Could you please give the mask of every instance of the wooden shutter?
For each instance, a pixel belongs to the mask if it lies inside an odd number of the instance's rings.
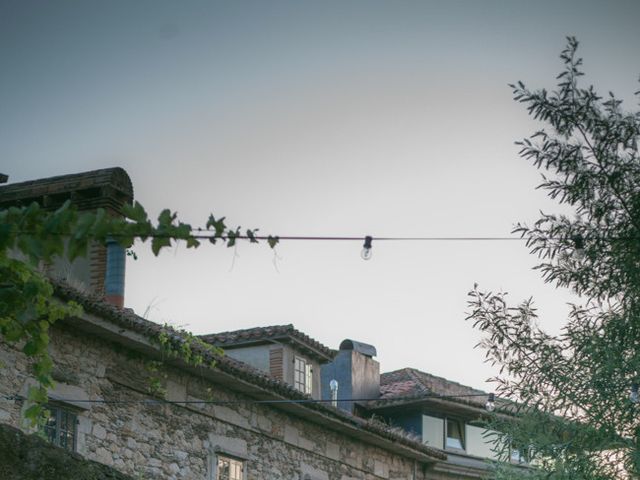
[[[270,365],[270,375],[275,378],[281,380],[283,379],[283,347],[271,348],[269,355]]]

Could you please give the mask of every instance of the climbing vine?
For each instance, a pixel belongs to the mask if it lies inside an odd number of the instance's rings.
[[[222,349],[207,343],[191,333],[183,329],[176,330],[168,324],[164,324],[160,333],[153,339],[159,348],[162,360],[148,360],[143,363],[148,374],[147,389],[149,394],[161,398],[166,398],[166,390],[164,386],[167,376],[163,367],[166,360],[178,359],[193,367],[214,367],[216,363],[216,358],[224,353]]]
[[[54,287],[44,273],[44,266],[63,256],[70,261],[87,255],[89,246],[94,242],[106,244],[107,240],[116,240],[124,249],[130,249],[135,239],[150,240],[151,251],[157,256],[162,249],[182,239],[188,248],[199,248],[204,237],[212,244],[221,243],[231,247],[240,239],[247,239],[252,243],[258,243],[255,229],[249,229],[242,233],[241,227],[229,228],[225,223],[225,218],[210,216],[206,223],[205,235],[194,236],[192,225],[178,221],[176,213],[166,209],[161,212],[156,222],[149,220],[147,213],[140,203],[123,206],[122,217],[110,216],[102,208],[92,212],[80,212],[68,201],[55,211],[48,211],[36,203],[23,207],[12,207],[0,211],[0,336],[3,341],[18,346],[30,360],[37,385],[30,388],[28,394],[29,407],[25,413],[25,418],[35,425],[42,419],[48,390],[54,386],[52,375],[53,363],[48,351],[50,326],[60,319],[82,314],[81,306],[72,301],[62,302],[54,298]],[[192,335],[164,327],[157,340],[158,344],[167,357],[178,357],[191,365],[201,365],[204,360],[203,351],[215,352],[216,348],[206,344]],[[278,242],[278,237],[269,236],[267,242],[272,249]]]
[[[196,367],[204,365],[206,357],[212,357],[209,364],[210,367],[216,366],[214,357],[221,355],[224,352],[219,348],[208,343],[184,329],[176,330],[165,324],[157,339],[159,345],[164,356],[171,358],[179,358],[189,365]]]

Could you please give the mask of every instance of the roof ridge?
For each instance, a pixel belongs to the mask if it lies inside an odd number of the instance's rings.
[[[489,394],[483,390],[477,389],[477,388],[462,384],[462,383],[452,380],[436,375],[431,374],[417,369],[412,369],[420,374],[429,376],[435,379],[442,380],[446,381],[447,383],[468,389],[475,391],[479,393],[484,393]]]
[[[335,351],[306,334],[295,328],[292,323],[281,325],[269,325],[209,334],[197,335],[205,341],[230,348],[235,344],[243,343],[281,336],[288,336],[302,343],[325,359],[333,358]]]
[[[451,385],[453,385],[478,392],[488,394],[488,393],[483,390],[478,389],[447,378],[429,373],[413,367],[403,367],[403,368],[389,372],[385,372],[380,375],[390,375],[402,371],[406,371],[411,378],[418,382],[420,386],[425,387],[423,380],[418,375],[423,375],[428,376],[434,379],[443,381]]]
[[[257,326],[240,329],[211,333],[199,335],[200,337],[217,336],[242,333],[250,331],[269,328],[272,329],[294,329],[293,324],[289,323],[289,324],[270,325],[264,326]]]

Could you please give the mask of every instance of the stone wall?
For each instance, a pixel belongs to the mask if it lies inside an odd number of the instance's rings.
[[[411,460],[269,406],[247,402],[248,398],[206,380],[201,376],[170,368],[151,373],[146,359],[96,337],[57,327],[52,331],[51,352],[55,362],[55,377],[58,383],[50,398],[77,400],[71,405],[78,410],[77,452],[86,458],[97,461],[137,478],[181,480],[205,480],[210,478],[209,465],[217,449],[246,460],[246,480],[378,480],[420,480],[427,478],[424,467]],[[18,350],[0,342],[0,361],[4,365],[0,377],[0,392],[25,395],[31,380],[28,373],[28,362]],[[156,376],[166,392],[166,399],[178,402],[212,399],[233,402],[224,405],[193,403],[181,405],[151,402],[148,390],[150,376]],[[0,404],[0,422],[20,426],[24,401],[1,399]],[[84,403],[86,399],[117,401],[122,403]]]
[[[15,428],[7,425],[0,424],[0,477],[4,480],[133,480],[133,479],[105,465],[83,459],[79,455],[68,452],[60,448],[53,446],[37,435],[27,435]]]

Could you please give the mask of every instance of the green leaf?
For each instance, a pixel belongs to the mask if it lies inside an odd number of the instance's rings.
[[[273,249],[279,242],[279,237],[277,236],[273,236],[269,235],[267,241],[269,247]]]
[[[31,426],[35,426],[38,422],[39,419],[43,412],[43,407],[39,404],[29,406],[24,413],[24,417],[28,420]]]
[[[220,219],[216,221],[213,225],[215,230],[215,234],[217,237],[221,237],[224,233],[227,227],[226,226],[224,222],[225,218],[226,217],[221,217]]]
[[[174,229],[172,235],[173,235],[177,238],[184,239],[188,239],[191,235],[191,233],[192,229],[190,224],[180,223],[178,226],[174,227]]]
[[[256,228],[255,230],[247,229],[246,231],[246,235],[249,239],[251,244],[252,243],[258,243],[258,241],[255,236],[255,235],[258,230]]]
[[[171,225],[175,219],[177,215],[174,213],[173,215],[169,209],[164,209],[160,214],[158,217],[158,224],[159,228],[163,227],[167,227]]]
[[[147,222],[148,218],[147,213],[143,207],[139,202],[135,201],[133,205],[127,204],[123,205],[122,212],[125,217],[138,223],[143,223]]]
[[[28,399],[29,401],[42,403],[48,400],[46,389],[40,387],[34,386],[30,386],[28,392]]]
[[[234,246],[236,242],[236,238],[237,234],[233,231],[229,231],[228,233],[227,231],[227,247],[232,247]]]
[[[200,244],[200,242],[195,238],[191,236],[189,237],[188,237],[186,241],[187,245],[187,248],[197,248]]]
[[[152,243],[152,251],[156,257],[157,255],[158,257],[160,250],[164,247],[166,247],[171,245],[171,239],[166,237],[165,237],[158,236],[153,238]]]
[[[22,349],[24,353],[28,356],[33,356],[37,353],[39,352],[39,346],[34,340],[27,342]]]
[[[86,235],[84,238],[72,239],[69,240],[67,251],[67,256],[70,261],[72,261],[79,257],[86,257],[88,248],[88,241]]]

